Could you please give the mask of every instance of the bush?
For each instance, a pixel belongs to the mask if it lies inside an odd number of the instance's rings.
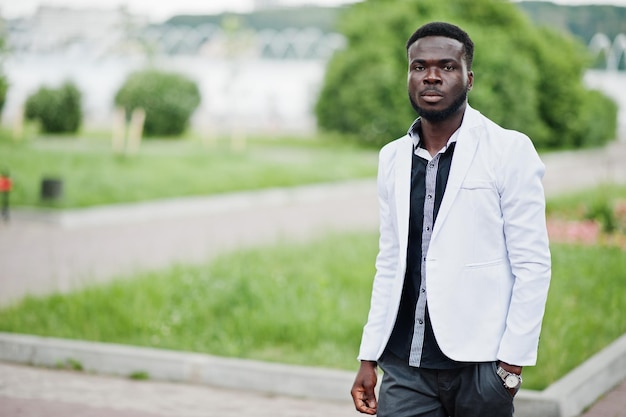
[[[4,106],[9,85],[5,75],[1,74],[0,75],[0,114],[1,114],[4,107]]]
[[[36,120],[40,122],[42,130],[46,133],[75,133],[81,124],[83,115],[81,105],[82,98],[81,93],[74,83],[68,81],[60,87],[56,89],[43,86],[35,93],[28,97],[25,106],[25,117],[29,120]]]
[[[2,63],[2,56],[6,53],[6,49],[5,45],[6,43],[5,38],[6,34],[0,34],[0,116],[3,110],[6,98],[7,91],[9,87],[8,81],[1,65]]]
[[[145,70],[131,74],[117,93],[114,100],[116,105],[124,107],[129,115],[135,108],[143,108],[146,113],[144,128],[145,136],[172,136],[182,134],[187,127],[192,114],[200,103],[200,93],[196,84],[184,76],[179,74],[163,72],[155,70]]]
[[[538,148],[574,147],[600,145],[616,137],[617,106],[598,92],[590,93],[583,84],[582,75],[590,61],[585,46],[572,38],[549,29],[534,27],[516,5],[500,0],[451,0],[436,2],[413,0],[368,0],[354,5],[345,11],[339,23],[340,29],[348,41],[348,47],[333,56],[315,109],[320,128],[358,136],[360,142],[378,147],[404,134],[416,115],[408,102],[406,85],[407,69],[405,42],[417,27],[432,20],[448,21],[464,28],[476,43],[474,65],[474,87],[469,96],[469,103],[488,117],[505,127],[522,131],[530,136]]]

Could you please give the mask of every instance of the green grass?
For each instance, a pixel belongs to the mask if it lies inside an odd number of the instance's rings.
[[[626,332],[626,253],[619,248],[594,246],[552,245],[553,271],[551,285],[540,342],[538,363],[536,367],[525,369],[525,386],[540,389],[557,380],[608,345]]]
[[[377,241],[376,232],[356,234],[335,235],[307,244],[283,244],[272,247],[246,250],[223,256],[208,265],[192,266],[175,266],[159,273],[149,273],[130,279],[123,279],[70,294],[26,299],[14,306],[0,311],[0,330],[4,331],[137,345],[209,353],[215,355],[354,370],[361,331],[368,311]],[[553,277],[540,345],[538,366],[525,369],[525,388],[543,389],[626,332],[626,255],[617,248],[553,245]]]
[[[368,309],[377,239],[375,232],[330,237],[307,244],[286,243],[272,247],[241,251],[222,257],[208,265],[173,266],[163,271],[128,277],[66,295],[26,299],[0,312],[0,331],[140,345],[297,364],[353,369],[361,333]],[[9,169],[15,182],[12,203],[23,206],[39,206],[39,180],[44,176],[59,176],[65,181],[65,197],[57,207],[77,207],[191,195],[199,195],[375,176],[377,151],[364,150],[323,140],[251,138],[245,151],[234,153],[224,139],[207,148],[197,139],[145,141],[138,156],[127,157],[112,155],[106,135],[86,138],[44,137],[15,144],[0,135],[0,170]],[[626,332],[626,256],[618,248],[553,245],[553,278],[540,345],[538,366],[525,371],[525,388],[543,389]],[[592,208],[605,206],[607,201],[626,198],[625,186],[607,186],[548,201],[548,213],[577,220]]]
[[[137,380],[149,380],[150,378],[150,376],[148,372],[144,371],[133,371],[129,376],[130,379]]]
[[[592,213],[596,208],[613,204],[617,201],[621,201],[626,200],[626,185],[621,184],[605,184],[593,189],[587,189],[557,197],[548,200],[546,210],[548,215],[561,217],[566,219],[579,220],[583,219],[586,215]]]
[[[598,221],[603,231],[610,233],[617,232],[626,233],[626,219],[623,209],[619,209],[618,205],[624,206],[626,199],[626,186],[617,184],[605,184],[594,189],[589,190],[585,190],[558,198],[549,201],[546,209],[549,216],[556,217],[567,220],[577,220],[590,219]],[[621,211],[621,215],[617,213]]]
[[[41,298],[26,298],[17,305],[0,312],[0,330],[13,332],[149,346],[290,363],[336,367],[355,367],[361,328],[367,312],[377,241],[374,235],[333,236],[308,244],[284,244],[269,248],[245,250],[221,257],[209,265],[193,266],[175,266],[159,273],[149,273],[130,279],[121,279],[109,284],[91,287],[68,295],[57,295]]]
[[[244,151],[232,151],[229,139],[222,138],[209,145],[194,137],[178,139],[156,139],[144,140],[140,152],[134,156],[117,155],[112,152],[110,141],[97,135],[86,137],[40,137],[16,143],[0,133],[0,171],[9,170],[14,183],[11,199],[12,206],[47,206],[63,208],[90,206],[185,196],[214,194],[236,191],[290,186],[376,176],[377,152],[345,144],[335,138],[250,138]],[[54,203],[40,201],[40,184],[43,177],[59,178],[63,180],[64,198]]]

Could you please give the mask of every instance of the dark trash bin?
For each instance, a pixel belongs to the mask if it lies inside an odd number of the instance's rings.
[[[56,178],[43,178],[41,182],[41,191],[40,195],[42,200],[47,201],[52,201],[59,200],[63,195],[63,180]]]

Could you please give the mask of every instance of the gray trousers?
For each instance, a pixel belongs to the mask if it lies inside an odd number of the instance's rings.
[[[384,372],[380,388],[377,417],[511,417],[513,413],[513,397],[504,386],[501,378],[497,375],[495,362],[478,363],[451,370],[433,370],[411,367],[407,362],[386,351],[377,363]]]

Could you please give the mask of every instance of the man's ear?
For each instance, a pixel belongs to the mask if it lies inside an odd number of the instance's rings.
[[[467,76],[468,74],[468,84],[467,91],[469,91],[472,89],[473,85],[474,74],[473,71],[468,71]]]

